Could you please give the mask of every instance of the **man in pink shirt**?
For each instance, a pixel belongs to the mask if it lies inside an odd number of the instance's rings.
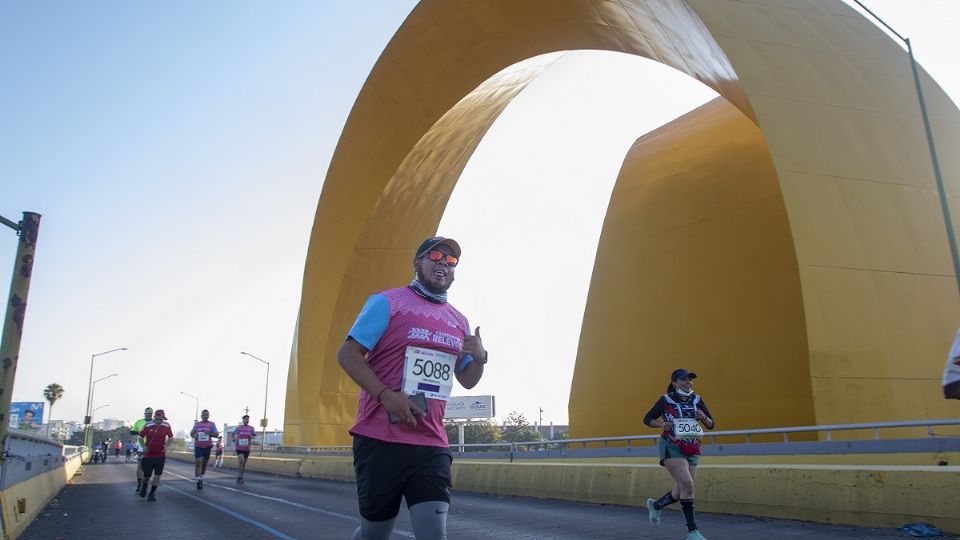
[[[165,464],[165,450],[169,440],[173,439],[174,435],[169,424],[165,422],[166,418],[163,409],[153,412],[153,422],[148,424],[140,431],[139,435],[144,441],[144,455],[140,463],[144,478],[139,494],[141,498],[146,496],[147,488],[152,476],[156,473],[151,486],[148,501],[156,501],[155,495]]]
[[[210,413],[206,409],[201,412],[201,421],[195,423],[189,435],[194,439],[195,471],[196,489],[200,491],[203,487],[203,477],[206,471],[214,441],[219,435],[216,424],[209,420]]]
[[[446,538],[446,518],[449,510],[452,456],[442,421],[454,378],[465,388],[473,388],[482,377],[487,358],[478,327],[472,335],[466,318],[447,302],[447,291],[453,281],[461,250],[457,241],[442,237],[434,237],[423,241],[412,260],[415,278],[408,286],[381,292],[370,296],[337,354],[340,365],[361,388],[356,421],[351,429],[361,522],[352,540],[385,540],[390,537],[402,498],[406,500],[416,538]]]
[[[242,416],[242,424],[234,427],[234,437],[236,453],[238,458],[239,470],[238,484],[244,484],[243,477],[246,463],[248,459],[252,443],[256,435],[256,429],[249,425],[249,415]]]

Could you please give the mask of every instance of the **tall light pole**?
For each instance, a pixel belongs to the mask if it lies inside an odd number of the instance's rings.
[[[92,385],[92,390],[90,394],[90,399],[92,405],[93,402],[93,398],[95,394],[95,385],[99,382],[104,380],[119,375],[115,373],[93,381]],[[92,444],[92,422],[93,412],[101,408],[105,407],[110,405],[102,405],[104,406],[97,407],[93,409],[90,414],[90,421],[87,423],[91,425],[86,429],[90,432],[91,442]]]
[[[92,421],[93,412],[94,414],[97,410],[111,406],[108,404],[104,404],[106,405],[102,405],[93,409],[92,409],[90,417]]]
[[[86,409],[86,416],[84,420],[86,426],[85,431],[84,445],[89,448],[92,442],[91,419],[92,415],[91,404],[92,406],[93,380],[93,367],[95,358],[104,355],[119,351],[126,351],[127,347],[121,347],[99,353],[91,354],[90,369],[88,381],[88,393]]]
[[[188,393],[184,392],[181,391],[180,394],[182,394],[192,398],[195,400],[195,423],[198,419],[199,399],[199,398]]]
[[[857,4],[898,38],[905,43],[907,50],[915,85],[922,119],[933,169],[935,182],[937,187],[942,216],[945,224],[947,238],[950,249],[958,290],[960,290],[960,252],[955,235],[951,214],[944,185],[930,121],[924,97],[918,66],[914,56],[910,39],[900,34],[876,14],[864,5],[861,0],[853,0]]]
[[[269,384],[269,379],[270,363],[252,354],[241,351],[241,354],[251,357],[267,365],[265,392],[264,405],[264,410],[263,417],[261,421],[262,432],[261,451],[262,456],[266,438],[266,429],[268,424],[267,415],[267,403]]]

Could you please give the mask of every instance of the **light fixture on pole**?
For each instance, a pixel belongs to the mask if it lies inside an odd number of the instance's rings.
[[[260,424],[262,429],[261,452],[262,456],[266,440],[266,429],[268,424],[267,415],[267,403],[269,384],[270,363],[252,354],[241,351],[241,354],[251,357],[267,365],[264,404],[264,413]]]
[[[91,420],[92,418],[94,413],[98,410],[110,406],[109,404],[105,404],[95,408],[91,410]]]
[[[110,375],[109,375],[93,381],[91,387],[91,391],[90,398],[92,404],[95,394],[95,386],[97,383],[115,376],[119,374],[115,373]],[[92,421],[93,413],[100,408],[106,407],[110,405],[104,405],[93,409],[90,414],[90,420],[88,423],[92,425]]]
[[[195,401],[195,417],[194,421],[197,422],[198,418],[199,402],[199,398],[188,393],[184,392],[181,391],[180,393],[189,397],[193,398]]]
[[[93,369],[94,359],[98,356],[104,355],[119,351],[126,351],[127,347],[122,347],[103,352],[92,354],[90,362],[90,371],[88,381],[88,392],[86,410],[86,416],[84,420],[85,430],[84,445],[89,448],[92,442],[92,434],[90,425],[91,421],[92,413],[91,407],[92,403],[93,384]]]

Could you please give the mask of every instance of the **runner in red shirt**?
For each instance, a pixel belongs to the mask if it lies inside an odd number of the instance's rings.
[[[156,501],[155,495],[165,463],[165,452],[168,442],[175,437],[170,426],[166,421],[164,410],[156,410],[153,415],[153,423],[147,424],[139,434],[144,441],[144,455],[140,463],[144,478],[139,494],[141,498],[146,496],[147,487],[154,472],[156,472],[147,501]]]

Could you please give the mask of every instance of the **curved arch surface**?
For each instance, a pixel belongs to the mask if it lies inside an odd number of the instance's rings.
[[[648,57],[686,73],[715,89],[725,101],[697,111],[686,136],[672,123],[673,151],[692,156],[694,182],[714,187],[715,201],[697,200],[698,190],[677,188],[678,198],[659,193],[665,220],[676,214],[713,216],[724,231],[699,237],[640,242],[631,229],[643,221],[649,232],[663,229],[646,215],[618,216],[643,207],[628,203],[627,183],[682,188],[683,178],[650,175],[649,168],[672,161],[642,138],[628,156],[614,192],[597,254],[627,246],[634,251],[617,287],[642,305],[626,305],[611,299],[604,274],[594,271],[570,401],[571,428],[578,435],[636,432],[637,398],[661,387],[674,361],[699,370],[717,414],[729,428],[775,423],[865,421],[943,414],[934,383],[942,366],[942,339],[960,317],[951,265],[906,57],[884,34],[838,0],[808,0],[800,4],[775,1],[699,0],[476,0],[469,2],[424,0],[415,8],[376,63],[347,121],[324,183],[309,247],[297,332],[291,359],[284,427],[287,444],[344,444],[355,410],[357,388],[339,369],[335,352],[367,294],[408,280],[410,247],[434,231],[461,170],[496,116],[539,71],[506,68],[542,53],[579,49],[609,50]],[[925,81],[939,147],[957,147],[960,114],[928,77]],[[637,352],[637,328],[620,323],[623,317],[643,326],[656,308],[689,301],[692,288],[711,299],[655,333],[646,328]],[[691,246],[708,250],[716,272],[676,262],[661,268],[650,264],[645,249],[673,250],[681,261],[696,259]],[[714,130],[729,129],[752,141],[737,149],[746,169],[726,169],[719,150],[731,137],[703,137]],[[758,367],[762,375],[788,375],[791,389],[782,401],[784,381],[760,381],[744,399],[742,378]],[[950,190],[957,192],[958,157],[945,155],[942,165]],[[604,389],[600,373],[616,373],[622,385]],[[750,173],[756,193],[734,176]],[[772,413],[790,406],[790,416]]]

